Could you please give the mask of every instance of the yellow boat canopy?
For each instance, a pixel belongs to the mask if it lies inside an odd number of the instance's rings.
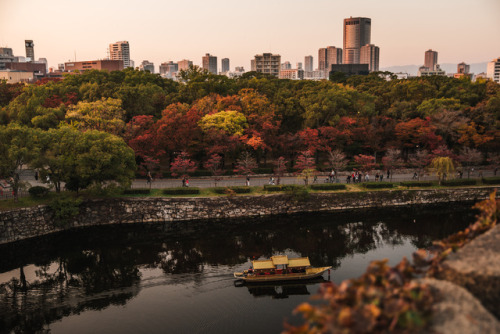
[[[253,269],[256,270],[271,269],[275,269],[275,265],[274,265],[272,260],[254,260],[256,261],[252,261]]]
[[[278,255],[276,256],[272,256],[271,259],[274,265],[288,265],[289,261],[287,255]]]
[[[302,258],[290,258],[289,261],[288,267],[292,268],[297,267],[307,267],[311,266],[310,263],[309,259],[308,257],[304,257]]]

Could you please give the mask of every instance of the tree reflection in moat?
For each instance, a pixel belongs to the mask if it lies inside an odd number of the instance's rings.
[[[384,219],[374,219],[371,213],[360,215],[347,214],[283,217],[254,221],[250,224],[236,221],[221,222],[212,224],[186,223],[169,224],[162,232],[155,226],[127,226],[95,228],[66,233],[0,247],[0,273],[15,272],[10,279],[0,283],[0,332],[34,332],[43,330],[47,325],[63,317],[89,310],[101,310],[112,305],[123,305],[140,292],[141,268],[161,268],[166,275],[186,274],[181,279],[196,281],[207,279],[203,275],[206,266],[235,266],[243,264],[252,258],[269,257],[275,254],[284,253],[300,256],[308,256],[314,265],[329,265],[336,269],[346,256],[371,251],[383,244],[398,245],[408,240],[417,247],[428,247],[431,240],[444,237],[465,226],[471,219],[462,213],[441,213],[391,212],[380,215]],[[281,299],[292,293],[305,293],[303,286],[277,291],[275,286],[250,290],[255,295],[270,293]],[[28,265],[37,269],[28,278],[24,268]],[[178,234],[182,231],[191,231],[184,234]]]

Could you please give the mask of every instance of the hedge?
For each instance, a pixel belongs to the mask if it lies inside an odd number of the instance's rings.
[[[482,181],[483,184],[500,184],[500,177],[491,177],[487,178],[483,178]]]
[[[394,183],[386,182],[364,182],[366,183],[362,183],[362,185],[364,188],[371,189],[392,188],[394,187]]]
[[[278,192],[292,190],[296,188],[303,187],[305,186],[301,186],[292,184],[290,185],[264,185],[264,190],[270,192]]]
[[[200,194],[200,189],[198,188],[181,187],[177,188],[171,188],[163,189],[162,192],[163,194],[168,195],[183,195]]]
[[[41,186],[35,186],[28,189],[29,194],[33,197],[41,197],[47,195],[49,191],[49,189],[45,187]]]
[[[219,194],[226,194],[231,192],[232,191],[237,194],[251,193],[251,188],[249,187],[242,187],[234,186],[232,187],[220,187],[212,188],[211,190],[216,193]]]
[[[402,181],[404,182],[400,182],[401,187],[402,186],[409,187],[430,187],[434,185],[434,183],[430,181]]]
[[[337,183],[326,183],[324,184],[314,184],[309,187],[314,190],[342,190],[346,189],[346,185],[345,184]]]
[[[147,195],[151,193],[151,191],[150,189],[138,188],[136,189],[125,189],[123,192],[123,194],[130,195]]]
[[[444,186],[460,186],[475,185],[477,184],[477,180],[473,179],[454,179],[450,180],[445,180],[441,181],[441,185]]]

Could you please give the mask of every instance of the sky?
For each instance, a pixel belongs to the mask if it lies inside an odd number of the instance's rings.
[[[68,61],[106,59],[108,44],[124,40],[129,41],[131,56],[137,67],[144,59],[155,63],[155,72],[161,62],[188,59],[201,66],[201,58],[207,53],[217,56],[219,69],[221,58],[229,58],[231,71],[236,66],[244,66],[245,70],[250,70],[250,60],[257,54],[268,52],[280,54],[282,62],[289,61],[294,66],[298,62],[304,62],[304,56],[313,55],[316,68],[319,48],[329,46],[343,47],[343,19],[350,17],[369,17],[372,21],[371,43],[380,47],[380,67],[423,64],[425,50],[432,49],[439,52],[438,63],[472,63],[485,62],[500,57],[500,0],[263,0],[120,0],[0,0],[0,46],[12,48],[15,55],[25,56],[24,39],[34,39],[36,58],[47,58],[50,67]]]

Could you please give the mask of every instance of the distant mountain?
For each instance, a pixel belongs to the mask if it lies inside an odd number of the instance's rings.
[[[379,70],[384,71],[389,71],[395,73],[401,72],[410,74],[411,75],[417,75],[418,70],[421,65],[404,65],[402,66],[394,66],[382,68]],[[473,63],[469,64],[470,66],[470,72],[476,74],[483,72],[486,72],[488,62],[482,62],[480,63]],[[445,64],[440,64],[441,68],[448,73],[456,73],[457,69],[457,64],[449,63],[443,63]]]

